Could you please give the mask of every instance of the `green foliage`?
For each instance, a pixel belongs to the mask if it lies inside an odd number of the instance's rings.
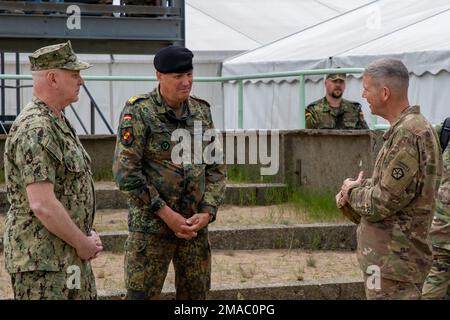
[[[239,165],[227,165],[227,182],[230,183],[270,183],[275,181],[275,176],[260,176],[260,166],[256,165]]]
[[[316,260],[313,256],[309,256],[306,261],[307,266],[310,267],[315,268],[316,266]]]
[[[5,179],[4,168],[0,168],[0,183],[3,184],[5,183]]]
[[[111,168],[102,168],[99,170],[95,170],[97,171],[93,172],[93,177],[94,181],[113,181],[113,176]]]
[[[336,206],[334,193],[330,191],[318,191],[307,189],[303,187],[299,187],[287,186],[287,202],[300,211],[306,212],[311,220],[316,221],[323,221],[321,222],[329,221],[342,220],[342,214]]]

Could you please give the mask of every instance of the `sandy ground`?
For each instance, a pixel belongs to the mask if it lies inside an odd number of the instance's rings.
[[[233,206],[229,205],[221,208],[217,215],[217,219],[210,227],[237,227],[257,225],[271,225],[275,224],[288,225],[319,222],[309,217],[307,213],[298,209],[285,205],[258,206],[246,207]],[[127,215],[126,210],[98,210],[95,220],[95,228],[99,231],[110,231],[127,230]],[[341,219],[333,220],[326,222],[346,222],[345,217]]]
[[[244,283],[253,284],[271,284],[286,281],[321,280],[344,277],[362,278],[359,269],[355,254],[350,252],[322,251],[308,251],[297,249],[289,250],[237,250],[233,251],[213,250],[212,257],[212,287],[231,286]],[[123,254],[104,253],[93,261],[93,267],[96,277],[97,289],[102,290],[124,288],[123,273]],[[7,297],[12,297],[9,275],[4,271],[4,258],[1,254],[0,261],[0,296]],[[173,266],[171,266],[164,287],[166,289],[173,289],[174,277]]]
[[[259,284],[267,284],[288,281],[314,280],[343,277],[361,277],[355,254],[347,252],[325,251],[316,251],[312,252],[298,249],[286,250],[256,250],[250,251],[240,250],[228,251],[213,250],[212,265],[212,288],[228,285],[237,285],[242,283]],[[216,220],[210,227],[232,227],[258,225],[271,225],[276,224],[287,225],[318,222],[309,217],[306,212],[284,205],[241,207],[228,205],[221,207]],[[98,289],[103,290],[123,288],[123,253],[116,254],[107,252],[93,261],[93,265]],[[95,227],[99,232],[110,231],[127,230],[127,212],[123,209],[116,210],[98,210],[95,220]],[[9,277],[4,268],[4,256],[0,253],[0,296],[7,297],[12,297]],[[174,277],[173,266],[171,266],[165,284],[165,289],[173,289]],[[5,216],[0,214],[0,234],[3,234]],[[346,220],[342,219],[335,222],[341,222]]]
[[[226,205],[219,210],[216,221],[210,227],[234,227],[258,225],[271,225],[275,224],[286,225],[300,224],[318,222],[317,220],[313,219],[304,211],[292,207],[288,205],[282,205],[260,206],[243,207]],[[118,231],[127,230],[127,213],[126,209],[110,209],[108,210],[99,210],[97,211],[94,223],[96,230],[100,232],[105,231]],[[5,215],[0,214],[0,234],[3,234]],[[342,219],[332,220],[326,222],[346,222],[343,216]]]

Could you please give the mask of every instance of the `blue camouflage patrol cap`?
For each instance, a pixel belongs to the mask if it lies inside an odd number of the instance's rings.
[[[162,73],[180,73],[187,72],[193,70],[193,66],[192,61],[194,55],[190,50],[184,47],[172,45],[159,50],[156,54],[154,58],[154,66],[156,70]]]

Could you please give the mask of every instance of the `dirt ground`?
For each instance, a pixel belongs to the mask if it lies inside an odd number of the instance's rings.
[[[214,228],[225,227],[237,227],[257,225],[275,225],[273,224],[288,225],[310,223],[319,222],[310,218],[306,212],[300,210],[287,205],[256,206],[244,207],[225,205],[219,210],[216,221],[210,226]],[[112,210],[98,210],[94,224],[97,231],[112,231],[127,230],[127,215],[126,210],[121,209],[119,210],[116,209]],[[342,219],[326,222],[346,222],[343,216]]]
[[[288,225],[310,223],[319,222],[310,218],[306,212],[300,210],[287,205],[255,206],[243,207],[228,205],[224,205],[218,213],[216,221],[210,227],[234,227],[258,225],[274,225],[272,224]],[[120,231],[127,230],[127,209],[110,209],[108,210],[97,210],[94,225],[97,231],[101,232],[108,231]],[[3,234],[4,228],[5,215],[0,214],[0,234]],[[346,222],[343,216],[342,219],[326,222]]]
[[[241,250],[213,250],[212,265],[212,288],[216,287],[238,285],[242,283],[263,284],[278,283],[284,281],[297,281],[325,279],[343,277],[361,277],[355,254],[350,252],[322,251],[308,251],[297,249],[289,250],[255,250],[251,251]],[[258,225],[271,225],[276,224],[287,225],[318,222],[309,217],[307,213],[286,205],[259,206],[245,207],[227,205],[220,208],[217,219],[210,227],[232,227]],[[103,290],[115,289],[124,287],[123,276],[123,253],[117,254],[106,252],[93,261],[93,265],[98,289]],[[127,230],[127,212],[123,209],[115,210],[98,210],[94,223],[98,232]],[[0,297],[12,297],[9,275],[4,271],[4,256],[0,253]],[[173,289],[174,277],[173,266],[171,266],[165,284],[165,289]],[[3,234],[5,215],[0,215],[0,234]],[[341,222],[346,220],[342,219],[335,222]]]
[[[212,257],[212,288],[217,287],[238,285],[243,283],[254,284],[271,284],[286,281],[320,280],[343,277],[362,278],[358,265],[355,254],[350,252],[322,251],[308,251],[297,249],[289,250],[237,250],[231,251],[213,250]],[[93,261],[93,267],[96,278],[97,288],[101,290],[124,288],[123,273],[123,254],[104,253]],[[0,296],[12,298],[12,293],[9,276],[4,269],[4,257],[0,254]],[[166,289],[173,289],[174,277],[173,266],[171,266],[164,287]]]

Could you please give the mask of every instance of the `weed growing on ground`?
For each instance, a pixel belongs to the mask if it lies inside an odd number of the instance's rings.
[[[242,277],[241,282],[245,282],[246,280],[251,279],[255,276],[257,270],[257,266],[256,263],[253,263],[245,265],[240,263],[238,266],[238,270],[241,276]]]
[[[316,260],[313,256],[309,256],[306,261],[307,266],[313,268],[317,267],[316,266],[317,261]]]

